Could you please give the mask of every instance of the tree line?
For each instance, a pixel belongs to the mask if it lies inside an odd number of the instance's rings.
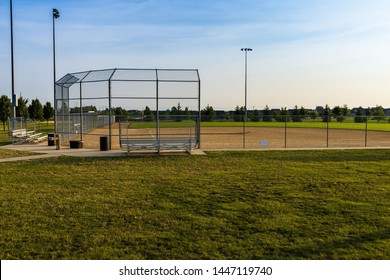
[[[341,106],[336,106],[331,109],[327,104],[325,107],[317,107],[316,110],[312,110],[296,106],[290,110],[285,107],[276,110],[272,110],[266,105],[263,110],[247,110],[247,121],[257,122],[261,121],[266,122],[270,122],[274,121],[279,122],[301,122],[306,119],[315,119],[320,118],[325,122],[330,122],[335,119],[338,122],[342,122],[348,118],[351,114],[351,110],[347,105]],[[54,109],[49,101],[43,106],[38,98],[31,100],[30,105],[28,98],[19,97],[16,109],[16,116],[28,119],[43,121],[44,120],[49,121],[54,115]],[[235,111],[221,111],[214,110],[213,106],[207,105],[201,112],[202,121],[206,121],[221,120],[242,122],[245,118],[245,107],[236,106]],[[385,112],[382,106],[378,105],[374,108],[367,108],[359,107],[354,113],[354,122],[359,123],[366,122],[369,116],[373,120],[381,121],[385,120]],[[125,117],[135,115],[139,116],[141,112],[143,120],[150,121],[154,121],[154,113],[147,105],[143,111],[126,110],[121,107],[112,108],[112,114]],[[191,113],[187,107],[183,108],[178,102],[178,105],[166,110],[162,118],[171,119],[179,121],[191,116]],[[9,117],[12,117],[12,102],[6,95],[2,95],[0,99],[0,120],[3,124],[3,130],[5,130],[5,125]],[[97,111],[95,106],[82,107],[83,111]],[[81,109],[80,107],[70,108],[70,113],[78,113]],[[102,114],[108,114],[108,109],[106,109]]]
[[[263,110],[258,110],[256,109],[247,111],[247,121],[257,122],[261,121],[266,122],[270,122],[274,121],[281,122],[301,122],[306,119],[313,119],[321,118],[323,122],[330,122],[334,120],[341,122],[345,121],[351,114],[351,109],[349,109],[347,105],[341,106],[336,106],[332,109],[327,105],[324,107],[318,107],[314,110],[307,109],[302,106],[300,108],[296,105],[293,109],[288,109],[285,107],[275,110],[271,110],[267,104]],[[245,107],[236,106],[235,111],[216,111],[212,106],[208,105],[201,111],[202,121],[206,121],[221,120],[242,122],[245,118]],[[375,108],[364,108],[360,106],[359,108],[355,109],[353,116],[356,123],[366,122],[369,116],[373,120],[382,121],[386,120],[384,108],[378,104]],[[388,121],[390,122],[390,117]]]
[[[16,108],[16,117],[21,117],[27,120],[27,119],[43,121],[46,120],[47,122],[54,117],[54,109],[50,102],[46,102],[43,106],[38,98],[31,100],[31,103],[29,105],[29,99],[27,98],[19,97],[17,101],[18,101]],[[3,125],[3,130],[5,130],[5,125],[8,119],[8,118],[12,117],[12,102],[8,96],[2,95],[0,98],[0,120]]]
[[[147,105],[144,110],[138,111],[140,110],[131,110],[127,111],[121,107],[116,107],[112,108],[112,114],[116,115],[116,120],[125,120],[129,117],[132,117],[133,119],[140,118],[145,121],[154,121],[156,112],[152,110]],[[183,108],[178,102],[177,106],[170,107],[172,109],[167,109],[160,117],[161,119],[170,120],[180,121],[186,119],[191,119],[191,113],[188,107]],[[109,113],[109,109],[106,109],[100,113],[105,115]]]

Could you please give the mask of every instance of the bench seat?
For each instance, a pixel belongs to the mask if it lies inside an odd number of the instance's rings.
[[[156,150],[159,154],[161,150],[183,150],[187,151],[191,150],[191,148],[195,147],[195,143],[194,139],[188,138],[163,139],[158,140],[156,139],[131,139],[121,138],[120,141],[121,148],[125,148],[128,153],[135,150]]]

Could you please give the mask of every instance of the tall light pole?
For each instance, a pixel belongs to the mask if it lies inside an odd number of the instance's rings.
[[[53,81],[53,85],[54,101],[53,105],[54,109],[54,129],[55,133],[54,138],[58,137],[57,136],[57,113],[56,94],[56,63],[55,44],[55,19],[59,18],[60,16],[59,10],[54,8],[53,11],[53,77],[54,75]],[[57,149],[59,149],[59,140],[54,142],[58,143],[57,144]]]
[[[13,28],[13,13],[12,0],[10,0],[10,17],[11,37],[11,70],[12,90],[12,130],[16,129],[15,128],[16,108],[16,99],[15,90],[14,71],[14,47]]]
[[[243,48],[240,50],[245,52],[245,109],[243,127],[243,146],[244,150],[246,146],[246,138],[245,140],[246,134],[245,136],[246,132],[247,112],[247,52],[253,50],[250,48]]]

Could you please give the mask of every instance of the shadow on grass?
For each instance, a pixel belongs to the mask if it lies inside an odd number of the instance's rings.
[[[226,155],[243,158],[248,157],[253,157],[254,154],[260,159],[264,158],[268,160],[296,162],[304,163],[319,162],[324,162],[328,161],[335,162],[359,161],[370,162],[386,161],[390,160],[390,149],[372,149],[350,150],[345,150],[341,149],[339,150],[318,150],[296,151],[287,150],[285,151],[228,151],[223,153]],[[218,155],[219,152],[208,152],[209,155],[214,156]]]
[[[341,240],[337,240],[328,242],[320,242],[315,245],[308,246],[304,246],[299,248],[286,250],[278,255],[290,259],[319,259],[319,255],[320,256],[324,257],[320,259],[346,259],[343,256],[343,252],[347,251],[356,250],[356,252],[362,252],[365,248],[370,247],[372,248],[373,243],[386,240],[390,242],[390,229],[386,229],[388,230],[378,231],[371,233],[354,236],[346,238]],[[390,256],[390,249],[384,246],[382,251],[379,249],[378,255],[374,259],[388,259]],[[371,260],[373,255],[369,253],[370,258]]]

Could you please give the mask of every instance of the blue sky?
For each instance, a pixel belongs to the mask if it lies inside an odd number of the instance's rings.
[[[209,104],[219,109],[232,109],[237,105],[244,105],[244,53],[239,50],[243,47],[249,47],[254,49],[248,56],[248,108],[264,108],[265,104],[273,108],[300,106],[308,108],[328,104],[333,106],[346,104],[350,107],[380,105],[390,108],[390,16],[390,0],[330,0],[326,1],[310,0],[216,0],[212,1],[156,0],[86,0],[82,1],[14,0],[15,85],[17,93],[31,100],[37,97],[42,101],[52,101],[52,8],[60,9],[61,16],[56,22],[57,46],[57,79],[68,73],[96,69],[121,67],[130,68],[199,68],[202,81],[202,106]],[[9,1],[0,1],[0,94],[11,94],[10,65]]]

